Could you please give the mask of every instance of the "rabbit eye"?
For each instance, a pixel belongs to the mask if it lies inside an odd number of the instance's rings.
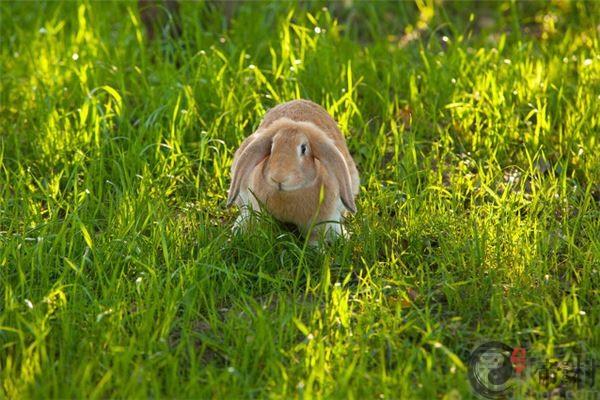
[[[301,155],[305,155],[307,150],[307,148],[306,144],[302,144],[300,147]]]

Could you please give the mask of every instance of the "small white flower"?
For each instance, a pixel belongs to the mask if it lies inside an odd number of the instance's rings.
[[[312,341],[314,339],[314,335],[311,333],[309,333],[306,338],[308,341]]]
[[[233,374],[236,370],[235,369],[235,368],[230,366],[230,367],[227,368],[227,370],[228,372]]]
[[[584,62],[584,66],[588,66],[592,64],[592,59],[586,59]]]
[[[72,59],[75,61],[76,61],[80,58],[79,57],[78,53],[73,53],[72,55]]]
[[[508,65],[511,64],[511,60],[509,59],[504,59],[503,62]]]
[[[582,310],[580,310],[579,313],[579,315],[584,316],[586,315],[586,312]]]
[[[33,304],[29,299],[25,299],[24,301],[26,306],[30,309],[33,309]]]
[[[248,67],[248,69],[252,70],[256,69],[256,66],[252,64],[251,63]]]
[[[443,42],[447,43],[449,40],[450,39],[446,36],[443,36],[442,39]]]
[[[40,28],[38,32],[41,34],[47,34],[47,30],[43,27],[41,28]]]
[[[320,34],[322,31],[320,27],[316,27],[315,26],[314,31],[316,34]]]

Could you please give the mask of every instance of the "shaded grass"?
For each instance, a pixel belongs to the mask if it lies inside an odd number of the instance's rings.
[[[451,4],[359,3],[348,10],[337,4],[325,11],[320,4],[264,3],[240,6],[234,19],[227,24],[218,10],[194,3],[182,3],[183,35],[181,39],[145,44],[134,3],[48,3],[1,3],[0,122],[0,288],[3,301],[0,316],[0,372],[3,394],[8,397],[361,397],[426,398],[470,394],[465,364],[472,347],[486,338],[525,345],[538,354],[584,352],[599,359],[599,295],[600,214],[598,5],[592,2]],[[347,224],[353,236],[318,251],[306,248],[302,239],[267,216],[259,217],[254,230],[241,237],[229,233],[236,211],[224,208],[232,155],[237,145],[257,126],[268,107],[299,96],[325,105],[342,127],[363,178],[358,212]]]

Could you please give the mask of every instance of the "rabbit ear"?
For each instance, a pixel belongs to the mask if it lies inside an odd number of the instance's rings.
[[[232,167],[232,179],[228,195],[227,206],[231,206],[239,194],[242,182],[245,181],[252,171],[263,159],[269,155],[272,139],[275,131],[265,133],[257,132],[246,139],[239,148],[239,156],[234,161]]]
[[[332,172],[338,182],[341,200],[344,206],[351,212],[356,212],[356,207],[352,190],[352,186],[350,172],[344,157],[333,141],[319,132],[308,130],[306,133],[308,134],[312,149],[316,157],[327,169],[331,174]]]

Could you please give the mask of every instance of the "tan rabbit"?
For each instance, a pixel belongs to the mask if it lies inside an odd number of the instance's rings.
[[[295,100],[277,106],[268,111],[256,132],[246,138],[234,155],[232,167],[232,180],[228,196],[228,206],[235,203],[240,207],[241,211],[234,228],[242,225],[249,214],[248,207],[258,210],[263,208],[280,221],[295,224],[304,234],[309,235],[311,242],[316,241],[320,232],[326,232],[329,238],[343,233],[342,224],[344,211],[356,212],[355,198],[359,190],[359,175],[355,164],[347,148],[345,140],[336,123],[322,107],[308,100]]]

